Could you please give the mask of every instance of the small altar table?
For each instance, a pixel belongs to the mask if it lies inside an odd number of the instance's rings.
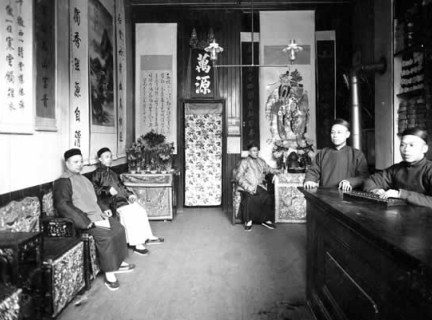
[[[137,197],[140,204],[146,209],[149,220],[172,220],[173,218],[175,206],[175,196],[173,178],[173,174],[168,173],[164,174],[134,174],[126,173],[120,175],[123,182]]]
[[[304,173],[284,173],[276,175],[275,183],[275,223],[306,223],[306,201],[303,194],[298,189],[299,186],[303,186],[305,175]]]

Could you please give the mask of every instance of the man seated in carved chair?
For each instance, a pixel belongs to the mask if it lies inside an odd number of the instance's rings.
[[[111,217],[114,212],[119,216],[121,224],[125,227],[127,241],[129,245],[133,247],[134,252],[140,255],[147,255],[148,251],[144,245],[162,244],[165,239],[154,236],[148,220],[148,216],[145,208],[140,205],[137,201],[137,196],[127,189],[123,182],[119,178],[116,172],[111,169],[112,161],[112,154],[109,148],[105,147],[98,150],[97,155],[101,165],[92,173],[92,181],[96,194],[98,198],[98,202],[104,213]]]
[[[123,226],[116,220],[104,214],[97,202],[97,198],[92,184],[87,178],[80,174],[83,168],[83,159],[80,149],[70,149],[64,153],[64,157],[67,169],[54,184],[53,194],[54,196],[54,204],[59,215],[73,220],[78,229],[84,230],[93,236],[95,241],[101,269],[105,274],[105,285],[112,291],[119,289],[119,283],[115,274],[120,273],[131,272],[136,267],[132,264],[129,264],[124,261],[128,255],[125,232]]]
[[[274,211],[274,202],[272,197],[269,193],[265,181],[266,174],[270,173],[274,174],[279,172],[279,170],[271,168],[264,160],[258,156],[259,152],[258,146],[254,143],[252,143],[248,146],[249,156],[241,161],[238,168],[236,176],[236,181],[239,189],[242,193],[242,200],[240,206],[240,214],[245,224],[245,230],[250,231],[254,222],[262,224],[265,227],[269,229],[274,229],[277,227],[274,223],[275,216]]]

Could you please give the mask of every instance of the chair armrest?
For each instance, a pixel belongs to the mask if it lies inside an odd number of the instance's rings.
[[[52,217],[45,217],[41,219],[42,231],[44,236],[49,237],[75,237],[77,233],[75,227],[74,222],[70,219],[66,218]]]
[[[231,183],[233,190],[237,185],[237,183],[235,179],[233,179],[232,178]]]

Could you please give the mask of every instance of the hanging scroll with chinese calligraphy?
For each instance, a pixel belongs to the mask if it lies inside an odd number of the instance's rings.
[[[127,97],[126,90],[126,50],[125,17],[124,0],[116,0],[116,25],[117,53],[117,112],[118,116],[117,123],[117,157],[123,157],[126,153],[126,101]]]
[[[57,131],[56,117],[55,88],[55,7],[55,0],[38,0],[34,2],[35,4],[35,23],[36,63],[36,104],[36,130]]]
[[[200,99],[205,98],[214,98],[214,72],[212,64],[210,61],[210,55],[202,49],[191,49],[191,90],[191,97]]]
[[[89,147],[90,143],[89,122],[89,107],[88,84],[88,67],[89,67],[87,55],[88,51],[88,29],[87,8],[88,4],[86,0],[70,0],[70,22],[70,57],[71,61],[70,78],[70,146],[81,149],[85,163],[89,162]]]
[[[243,122],[243,137],[242,135],[243,143],[243,149],[246,150],[248,145],[255,142],[260,147],[259,107],[259,72],[258,68],[248,67],[246,68],[242,68],[242,100]],[[255,42],[253,45],[249,42],[242,42],[241,46],[242,52],[242,64],[252,64],[252,50],[254,50],[254,64],[259,64],[259,43]]]
[[[2,61],[2,67],[0,72],[0,76],[2,80],[0,87],[0,132],[11,133],[24,133],[29,134],[33,133],[34,127],[34,122],[33,85],[33,5],[33,1],[2,1],[0,5],[0,26],[1,30],[0,49],[0,54]]]
[[[164,134],[169,142],[174,142],[175,149],[177,142],[177,125],[176,121],[177,101],[176,83],[177,75],[176,53],[177,41],[177,24],[136,24],[136,98],[137,104],[136,113],[136,132],[137,138],[142,135],[152,130],[160,134]]]

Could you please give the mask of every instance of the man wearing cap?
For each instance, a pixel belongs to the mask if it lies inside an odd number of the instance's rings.
[[[417,127],[405,129],[401,134],[400,151],[403,161],[373,175],[365,181],[364,190],[370,192],[377,194],[383,199],[392,198],[398,198],[405,199],[408,203],[416,205],[432,207],[432,162],[425,158],[425,154],[428,150],[427,139],[427,133],[424,129]]]
[[[363,182],[369,175],[366,158],[361,151],[347,145],[347,140],[350,135],[350,125],[345,119],[337,119],[333,121],[331,129],[331,140],[333,144],[333,148],[324,148],[316,155],[312,164],[306,173],[304,187],[306,189],[311,189],[319,186],[330,187],[338,187],[344,191],[348,191],[361,186]]]
[[[99,205],[106,215],[112,216],[113,210],[116,211],[120,218],[120,221],[125,228],[127,241],[129,245],[134,247],[134,252],[141,255],[149,254],[144,244],[150,245],[163,243],[165,239],[154,236],[151,228],[145,208],[138,204],[136,196],[130,191],[126,187],[115,172],[111,170],[112,160],[112,154],[109,148],[103,147],[97,153],[100,164],[98,168],[92,173],[92,183],[97,196]]]
[[[97,198],[92,184],[87,178],[80,174],[83,168],[83,159],[80,149],[70,149],[64,153],[64,157],[66,166],[66,170],[54,184],[53,193],[55,206],[59,215],[71,219],[77,228],[85,230],[94,237],[95,242],[101,269],[105,274],[105,284],[111,290],[117,290],[119,286],[115,273],[123,273],[133,271],[135,266],[124,261],[128,255],[125,233],[123,226],[116,220],[105,215],[102,211],[97,202]]]
[[[271,168],[263,159],[259,157],[259,149],[257,143],[250,143],[248,146],[249,156],[241,160],[239,164],[236,176],[236,181],[238,185],[238,189],[242,194],[242,200],[240,206],[240,213],[245,224],[244,227],[246,231],[251,231],[253,223],[259,223],[263,226],[271,230],[275,229],[274,219],[275,215],[274,210],[274,203],[273,199],[268,192],[265,182],[265,177],[268,173],[275,174],[281,172],[277,169]]]

